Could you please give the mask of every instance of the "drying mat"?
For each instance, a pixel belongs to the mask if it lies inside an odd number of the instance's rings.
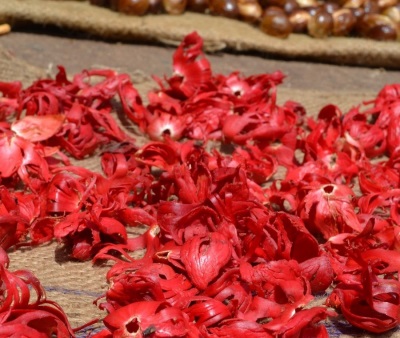
[[[365,39],[334,37],[327,39],[315,39],[305,35],[293,34],[287,39],[283,40],[268,36],[256,28],[245,23],[225,18],[187,12],[181,16],[165,15],[150,15],[142,17],[127,16],[102,8],[92,6],[86,1],[14,0],[2,0],[0,4],[0,21],[7,22],[13,25],[22,24],[36,24],[44,26],[55,26],[65,29],[83,32],[95,37],[122,41],[143,42],[155,42],[173,45],[178,44],[185,35],[195,30],[204,38],[206,51],[232,50],[242,52],[246,51],[259,52],[267,56],[271,55],[291,59],[303,59],[341,64],[395,68],[400,69],[400,42],[379,42]]]
[[[13,81],[21,81],[24,85],[28,85],[38,78],[44,76],[45,72],[41,69],[33,66],[24,61],[14,57],[10,52],[0,46],[0,81],[8,82]]]
[[[105,275],[110,266],[94,266],[89,262],[81,262],[69,261],[61,246],[54,242],[40,247],[20,249],[9,253],[11,262],[10,267],[11,271],[19,269],[29,269],[38,277],[45,289],[48,298],[57,302],[62,306],[73,326],[79,326],[95,318],[101,318],[106,314],[98,309],[92,302],[107,290]],[[281,104],[288,99],[300,101],[306,108],[309,115],[315,115],[326,103],[336,103],[344,112],[356,104],[374,97],[377,93],[370,91],[359,92],[355,91],[351,92],[307,90],[284,88],[278,88],[278,99]],[[21,80],[26,87],[34,80],[40,77],[46,76],[46,71],[42,70],[16,58],[11,54],[6,52],[0,45],[0,81]],[[372,337],[348,326],[344,323],[338,322],[334,326],[328,323],[328,328],[331,337]],[[152,89],[155,85],[143,72],[132,72],[133,79],[136,83],[137,88],[143,97],[148,90]],[[92,170],[100,171],[99,158],[94,157],[81,161],[72,161],[77,165],[83,166]],[[101,323],[97,323],[84,331],[80,332],[79,337],[87,337],[90,333],[101,327]],[[378,337],[400,337],[399,333],[394,331]],[[129,131],[129,126],[121,124],[123,128]],[[315,302],[322,302],[323,298],[317,298]]]

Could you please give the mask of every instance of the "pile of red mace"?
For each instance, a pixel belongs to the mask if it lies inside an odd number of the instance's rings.
[[[0,257],[0,334],[4,337],[16,332],[40,336],[72,337],[80,328],[73,330],[60,306],[46,298],[40,282],[28,271],[9,271],[6,250],[14,247],[38,245],[55,239],[65,246],[72,259],[115,260],[107,275],[109,290],[95,302],[107,312],[104,319],[105,328],[93,337],[232,337],[246,334],[252,337],[327,337],[326,319],[333,321],[340,313],[350,324],[374,333],[384,332],[398,326],[400,287],[398,273],[400,266],[400,84],[385,86],[375,99],[344,114],[334,105],[323,107],[316,118],[309,117],[301,104],[290,101],[278,106],[276,99],[278,86],[285,78],[281,72],[244,77],[238,71],[227,76],[213,74],[209,63],[202,51],[202,40],[195,32],[186,37],[173,55],[173,76],[157,80],[159,88],[148,93],[148,103],[144,104],[128,75],[109,70],[84,71],[69,79],[61,66],[55,79],[38,80],[24,90],[19,82],[0,82],[0,161],[10,164],[0,169],[0,244],[2,249]],[[140,145],[120,128],[112,113],[115,108],[127,116],[150,141]],[[102,174],[69,164],[69,156],[80,159],[92,156],[101,156]],[[313,306],[314,295],[327,294],[325,305]],[[128,227],[145,227],[140,236],[131,236]],[[145,253],[140,257],[136,253],[143,248]],[[234,149],[228,153],[219,149]]]

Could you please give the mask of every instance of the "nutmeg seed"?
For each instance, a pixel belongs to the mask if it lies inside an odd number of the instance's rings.
[[[266,1],[261,1],[261,6],[263,2],[265,5],[264,7],[266,8],[274,6],[278,7],[283,8],[286,2],[286,0],[264,0]]]
[[[296,0],[296,1],[301,8],[308,7],[317,7],[318,4],[316,0]]]
[[[358,8],[362,7],[362,6],[364,2],[364,0],[348,0],[344,3],[343,7],[346,8]]]
[[[331,2],[329,1],[324,3],[321,8],[327,12],[331,14],[332,14],[336,11],[340,9],[340,6],[335,2]]]
[[[366,37],[376,40],[383,41],[387,41],[396,40],[397,38],[397,32],[394,26],[390,25],[377,25],[373,27],[372,27],[365,36]]]
[[[210,4],[209,8],[211,14],[223,16],[230,18],[234,18],[238,17],[239,13],[238,5],[236,0],[210,0]]]
[[[162,0],[149,0],[149,4],[148,13],[155,14],[161,13],[163,9],[163,7]]]
[[[389,7],[396,6],[398,4],[398,0],[377,0],[377,6],[382,10]]]
[[[309,35],[316,38],[324,38],[332,34],[333,28],[333,20],[332,15],[325,11],[321,9],[321,10],[317,11],[317,13],[311,17],[309,21],[307,26]]]
[[[146,14],[149,7],[149,0],[120,0],[118,1],[117,10],[120,12],[130,15],[138,15],[138,16]]]
[[[308,11],[302,9],[298,9],[300,10],[297,10],[291,14],[290,13],[289,20],[290,22],[292,27],[292,31],[296,33],[303,33],[307,31],[307,25],[309,20],[311,16]]]
[[[365,13],[372,14],[378,14],[380,10],[380,9],[376,1],[377,0],[365,0],[362,6],[362,9],[363,7]]]
[[[347,8],[343,8],[336,11],[332,14],[333,22],[333,35],[336,36],[345,36],[349,34],[351,32],[355,25],[357,21],[354,15],[352,10]]]
[[[381,40],[400,40],[400,0],[87,0],[93,5],[107,7],[130,15],[142,15],[148,13],[156,14],[163,12],[170,14],[180,14],[187,10],[242,20],[249,23],[258,25],[261,30],[270,35],[285,38],[292,32],[299,33],[307,33],[314,38],[324,38],[331,35],[336,36],[345,36],[352,35]]]
[[[281,8],[272,6],[272,7],[267,8],[261,20],[260,29],[267,34],[273,36],[281,38],[287,38],[292,31],[292,28],[289,20],[285,13]]]
[[[294,12],[295,10],[300,9],[300,7],[296,1],[297,0],[286,0],[284,6],[282,7],[284,11],[286,14],[290,14]]]
[[[396,40],[398,36],[398,26],[388,17],[384,15],[378,14],[365,14],[359,22],[356,27],[357,31],[361,36],[377,40],[385,41],[386,40]]]
[[[90,4],[93,5],[103,7],[109,7],[110,5],[110,0],[90,0]]]
[[[179,15],[183,13],[185,11],[187,4],[187,0],[162,0],[163,6],[165,11],[169,14],[175,15]]]
[[[386,8],[382,13],[382,15],[384,15],[388,17],[395,23],[398,25],[400,25],[400,4],[398,4],[398,5]]]
[[[245,21],[250,22],[256,22],[261,18],[263,10],[257,0],[237,0],[238,9],[240,17]]]
[[[203,13],[208,9],[209,5],[209,1],[207,0],[188,0],[187,9],[194,12]]]
[[[352,12],[357,22],[361,20],[365,13],[363,8],[349,8]]]

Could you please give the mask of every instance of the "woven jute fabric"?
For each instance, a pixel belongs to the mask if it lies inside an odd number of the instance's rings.
[[[33,81],[41,77],[45,76],[45,71],[39,68],[33,66],[15,57],[9,52],[5,49],[0,47],[0,81],[8,82],[15,81],[20,81],[24,84],[29,84]]]
[[[104,294],[108,287],[105,277],[111,263],[94,267],[91,262],[82,262],[70,261],[62,245],[54,242],[39,247],[14,250],[9,252],[11,263],[10,270],[29,269],[38,277],[45,289],[48,298],[57,302],[62,306],[73,326],[79,326],[95,318],[102,318],[106,314],[97,308],[93,303],[95,299]],[[337,104],[345,112],[353,106],[363,101],[372,99],[377,93],[370,91],[350,91],[306,90],[299,88],[278,88],[278,101],[282,103],[287,100],[294,100],[303,103],[309,115],[316,115],[323,106],[329,103]],[[0,46],[0,81],[7,81],[20,80],[26,86],[38,78],[48,76],[47,71],[33,66],[26,62],[18,59]],[[144,98],[147,91],[155,87],[155,83],[145,73],[136,71],[131,73],[136,87]],[[344,325],[341,327],[328,323],[331,336],[344,338],[355,337],[372,337],[357,330],[351,331]],[[95,156],[81,161],[72,161],[76,165],[82,166],[95,171],[101,172],[99,157]],[[79,337],[86,337],[103,326],[100,322],[79,333]],[[132,127],[125,121],[117,120],[128,133]],[[400,337],[398,331],[394,331],[379,337]],[[323,298],[317,298],[314,304],[323,304]],[[118,119],[118,114],[113,115]]]
[[[157,42],[172,45],[178,44],[186,34],[196,30],[204,39],[206,50],[211,51],[226,50],[259,52],[267,56],[273,55],[291,59],[305,59],[332,63],[393,68],[400,69],[400,42],[379,42],[366,39],[334,37],[325,39],[315,39],[306,35],[294,34],[284,40],[268,36],[255,27],[246,23],[221,17],[217,17],[187,12],[181,16],[165,15],[149,15],[142,17],[128,16],[90,5],[87,1],[35,0],[8,0],[0,2],[0,22],[7,22],[13,25],[22,24],[36,24],[44,26],[55,26],[65,29],[89,33],[91,36],[122,41],[145,42]]]

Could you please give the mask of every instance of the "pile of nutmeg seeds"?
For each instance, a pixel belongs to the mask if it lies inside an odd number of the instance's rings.
[[[324,38],[330,36],[356,36],[380,40],[400,40],[400,0],[332,0],[328,1],[308,0],[90,0],[91,4],[110,8],[115,11],[121,12],[130,15],[139,15],[165,13],[175,15],[179,15],[186,11],[196,12],[242,20],[259,27],[266,34],[286,39],[291,33],[305,33],[315,38]]]

